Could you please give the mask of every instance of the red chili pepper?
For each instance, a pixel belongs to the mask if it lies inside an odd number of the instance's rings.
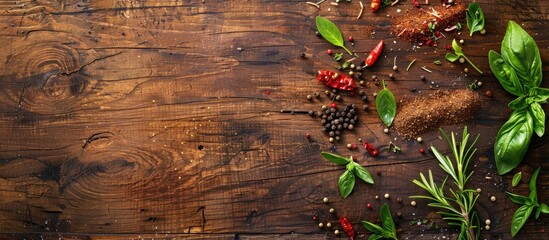
[[[378,149],[377,149],[373,146],[367,142],[364,142],[364,147],[367,151],[372,157],[376,157],[379,153]]]
[[[353,91],[356,87],[353,79],[352,78],[345,75],[336,73],[328,70],[319,70],[318,73],[318,81],[319,81],[326,85],[336,89],[342,90]]]
[[[372,0],[370,7],[370,8],[372,12],[376,12],[380,7],[381,3],[381,0]]]
[[[348,220],[344,217],[340,217],[339,220],[342,227],[346,234],[349,236],[351,240],[354,240],[354,235],[355,233],[352,226]]]
[[[381,40],[376,47],[372,50],[368,56],[365,61],[365,66],[368,67],[373,65],[377,60],[382,51],[383,48],[384,40]]]
[[[414,5],[415,7],[419,7],[419,3],[418,0],[413,0]]]

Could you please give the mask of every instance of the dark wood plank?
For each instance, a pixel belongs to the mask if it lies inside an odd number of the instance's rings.
[[[470,132],[480,135],[471,188],[482,188],[478,209],[482,219],[492,219],[492,229],[481,233],[485,239],[510,239],[510,220],[516,206],[505,197],[512,175],[498,176],[495,169],[492,145],[498,130],[511,112],[506,106],[511,99],[491,74],[463,73],[463,65],[445,62],[440,66],[433,65],[434,60],[442,60],[446,50],[426,47],[417,48],[388,34],[392,15],[399,15],[395,10],[414,11],[409,0],[375,14],[368,11],[357,21],[358,1],[332,6],[326,1],[319,10],[300,1],[230,1],[91,0],[83,1],[0,1],[0,208],[0,230],[7,239],[36,238],[102,239],[106,238],[317,239],[334,237],[331,230],[320,230],[310,218],[315,214],[337,226],[336,218],[327,212],[330,207],[349,218],[362,236],[367,233],[358,225],[360,220],[377,221],[379,207],[387,201],[394,213],[402,211],[399,228],[401,238],[430,239],[456,236],[453,229],[429,230],[424,226],[409,225],[412,221],[429,218],[439,222],[439,216],[422,200],[413,208],[408,197],[422,192],[410,181],[431,168],[438,180],[444,177],[432,155],[422,155],[417,150],[433,145],[447,153],[448,149],[436,130],[422,135],[423,143],[402,139],[395,130],[386,135],[375,111],[360,112],[360,125],[337,145],[340,155],[358,155],[358,161],[375,174],[376,185],[357,184],[354,194],[344,200],[338,196],[336,181],[343,170],[321,159],[319,152],[332,148],[318,122],[300,111],[317,110],[329,101],[324,97],[309,103],[304,96],[327,89],[316,81],[314,74],[318,69],[334,69],[338,65],[324,51],[333,47],[315,35],[314,17],[319,14],[327,16],[338,24],[345,35],[353,35],[356,44],[351,48],[363,59],[381,38],[386,40],[385,51],[377,64],[364,72],[367,82],[373,74],[387,78],[396,55],[399,68],[389,86],[400,101],[434,91],[418,77],[423,74],[442,89],[463,88],[475,80],[484,82],[480,92],[492,90],[493,98],[483,97],[482,109],[469,125]],[[535,38],[544,61],[544,76],[549,74],[548,6],[544,1],[478,0],[487,17],[486,35],[462,36],[466,42],[464,50],[482,70],[489,72],[487,54],[490,49],[498,49],[508,20],[517,21]],[[537,166],[543,167],[538,182],[541,201],[549,202],[548,136],[533,139],[529,153],[519,168],[526,179]],[[402,148],[401,154],[383,153],[377,158],[367,157],[363,151],[348,151],[344,145],[360,138],[381,146],[393,141]],[[518,239],[545,239],[549,218],[545,215],[527,223]],[[358,98],[343,94],[344,103],[362,104]],[[370,83],[363,89],[370,95],[380,88]],[[463,125],[445,126],[446,131],[460,131]],[[523,182],[516,191],[527,194],[528,186]],[[410,71],[403,71],[412,59],[418,59]],[[385,193],[392,194],[389,200],[374,200]],[[281,109],[294,110],[298,114],[280,113]],[[428,74],[419,67],[426,66],[435,72]],[[375,210],[366,210],[366,202],[371,202]],[[448,35],[441,46],[450,42],[452,37]],[[300,52],[306,52],[307,59],[300,59]],[[329,204],[322,203],[322,197],[329,197]],[[304,136],[308,131],[313,138],[309,141]],[[496,203],[489,200],[491,195],[498,197]]]

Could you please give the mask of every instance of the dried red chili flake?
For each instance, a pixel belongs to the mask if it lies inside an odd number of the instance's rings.
[[[415,7],[419,7],[419,4],[418,0],[413,0],[413,3]]]
[[[350,222],[344,217],[340,217],[339,220],[343,230],[349,236],[351,240],[354,240],[354,237],[355,233],[353,228]]]
[[[376,157],[379,153],[378,149],[377,149],[372,145],[367,142],[364,142],[364,147],[367,151],[372,157]]]
[[[270,90],[266,90],[265,93],[266,95],[270,95],[271,91]]]
[[[317,79],[324,84],[335,89],[351,91],[355,89],[355,84],[353,79],[345,75],[336,73],[328,70],[319,70]]]

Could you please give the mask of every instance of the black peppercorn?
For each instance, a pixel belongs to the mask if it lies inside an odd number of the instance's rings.
[[[421,74],[420,79],[423,81],[427,80],[426,79],[426,77],[422,75]]]
[[[306,56],[304,52],[301,52],[300,55],[301,58],[305,58]]]
[[[308,95],[306,96],[307,100],[311,101],[312,100],[312,96],[310,95]]]
[[[315,31],[315,35],[319,37],[321,37],[321,33],[319,31]]]
[[[353,130],[354,129],[354,125],[352,124],[351,123],[348,127],[348,130]]]
[[[341,133],[341,131],[337,130],[335,132],[336,137],[337,135],[338,137]]]
[[[314,116],[314,111],[313,110],[309,110],[308,113],[310,116]]]
[[[335,139],[336,141],[340,141],[341,137],[340,139],[340,136],[336,136]]]
[[[363,104],[363,108],[366,112],[368,110],[368,106],[366,103],[364,106]]]
[[[351,124],[355,124],[355,120],[354,119],[350,119],[349,122]]]
[[[314,95],[315,98],[320,98],[320,93],[319,92],[315,92]]]
[[[334,131],[330,131],[328,135],[332,137],[336,135],[335,134]]]
[[[361,90],[360,92],[359,90],[359,95],[361,96],[365,96],[366,93],[365,92]]]
[[[365,95],[361,97],[361,99],[363,102],[367,102],[368,101],[368,97]]]

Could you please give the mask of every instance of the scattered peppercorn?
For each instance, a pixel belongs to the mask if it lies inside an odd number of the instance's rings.
[[[483,28],[480,32],[480,34],[484,35],[486,32],[485,28],[484,30]]]
[[[491,220],[490,219],[486,219],[485,222],[486,225],[490,225],[491,224]]]
[[[308,95],[306,96],[307,100],[311,101],[312,100],[312,96],[310,95]]]
[[[398,218],[402,217],[402,213],[401,212],[397,212],[397,217],[400,217]]]
[[[420,148],[419,152],[423,154],[425,153],[425,149],[424,148]]]
[[[330,143],[333,143],[334,142],[334,138],[332,137],[330,137],[329,140]]]
[[[398,70],[398,66],[394,65],[393,68],[394,71],[397,71]]]
[[[389,133],[389,129],[387,128],[386,128],[382,131],[385,133]]]
[[[321,36],[321,33],[319,31],[315,31],[315,35],[319,37]]]
[[[337,235],[341,234],[340,233],[340,231],[336,229],[335,231],[334,229],[334,234]]]
[[[372,207],[371,203],[367,203],[367,207],[368,209],[372,209]]]
[[[351,36],[349,36],[348,39],[349,42],[353,42],[353,37]]]
[[[402,199],[401,198],[397,198],[397,202],[400,202],[398,203],[402,202]]]
[[[334,213],[335,211],[335,209],[334,208],[330,208],[329,211],[330,213]]]
[[[462,57],[460,57],[459,60],[460,63],[464,63],[465,61],[466,60]]]
[[[357,144],[352,144],[351,149],[355,150],[359,147],[358,146]]]
[[[389,73],[389,78],[392,79],[394,79],[394,75],[391,73],[390,75]]]
[[[423,75],[421,75],[420,78],[423,82],[424,81],[426,80],[426,77]]]
[[[303,52],[301,52],[300,55],[300,57],[304,59],[306,56],[307,55]]]
[[[324,226],[324,224],[322,222],[318,224],[319,229],[320,228],[323,228]]]
[[[332,55],[333,51],[330,49],[328,49],[327,52],[328,55]]]
[[[315,98],[320,98],[320,93],[319,92],[315,92],[314,95]]]
[[[348,143],[350,144],[347,144],[347,148],[350,149],[352,148],[352,144]]]
[[[415,201],[411,201],[411,206],[416,206],[417,203]]]
[[[477,81],[477,86],[480,86],[478,87],[482,86],[483,83],[479,81],[478,83]]]
[[[317,220],[317,216],[315,215],[313,215],[312,218],[313,221],[316,221]]]
[[[491,196],[490,199],[493,203],[494,202],[496,201],[496,197],[495,196]]]
[[[326,203],[330,200],[326,197],[324,197],[323,200],[324,203]]]
[[[490,230],[490,226],[488,225],[486,225],[485,228],[485,230]]]
[[[416,141],[417,139],[417,142],[421,143],[422,142],[422,138],[421,137],[417,137]]]
[[[377,176],[381,176],[382,174],[382,172],[381,171],[377,171],[376,174]]]
[[[487,95],[485,96],[492,97],[492,93],[489,89],[488,92],[487,90],[485,94]]]
[[[481,188],[477,188],[476,191],[478,193],[482,192],[481,191]]]
[[[375,197],[376,200],[380,198],[379,197],[377,194]]]
[[[390,196],[387,192],[384,196],[384,198],[389,199],[390,197]]]
[[[464,72],[467,73],[468,72],[468,68],[464,68]]]
[[[331,227],[331,223],[329,221],[327,224],[326,222],[326,227],[329,228]]]
[[[460,39],[459,43],[462,44],[464,44],[464,39]]]
[[[366,104],[364,105],[363,106],[363,110],[366,111],[368,110],[368,105]]]

